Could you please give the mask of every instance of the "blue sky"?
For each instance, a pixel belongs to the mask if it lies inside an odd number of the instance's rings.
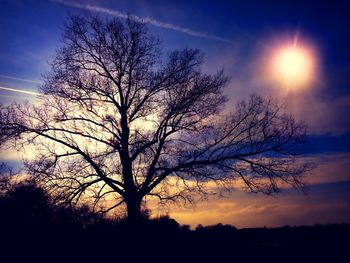
[[[316,158],[328,175],[318,169],[311,183],[309,199],[319,203],[325,202],[330,192],[338,192],[331,204],[341,203],[345,206],[333,207],[332,214],[340,221],[350,222],[350,214],[343,212],[344,207],[349,208],[349,191],[350,173],[346,164],[350,159],[350,87],[350,36],[348,11],[350,7],[345,1],[263,1],[225,1],[138,1],[128,0],[118,1],[104,0],[100,1],[76,0],[71,1],[27,0],[0,0],[0,87],[21,89],[36,92],[42,74],[49,70],[48,63],[58,46],[64,22],[68,14],[91,11],[105,17],[120,16],[127,13],[143,18],[148,18],[149,29],[162,40],[163,53],[176,49],[187,47],[199,48],[204,52],[206,61],[203,70],[211,72],[224,68],[227,75],[233,77],[225,92],[230,98],[229,107],[234,101],[247,98],[248,94],[255,93],[277,97],[288,102],[288,109],[299,119],[303,120],[309,125],[311,138],[307,158]],[[282,92],[270,87],[263,79],[264,59],[274,48],[276,43],[292,41],[296,36],[313,47],[317,55],[318,69],[317,80],[310,89],[293,92]],[[0,102],[5,104],[15,100],[32,99],[32,95],[0,89]],[[284,212],[283,204],[297,200],[303,203],[302,198],[292,195],[278,202]],[[312,223],[307,213],[295,220],[295,224]],[[195,220],[180,213],[179,220],[185,223],[195,224]],[[227,223],[242,224],[235,219],[227,219]],[[254,203],[259,199],[241,197]],[[327,212],[319,207],[321,215]],[[275,220],[273,225],[283,224]],[[312,194],[313,184],[315,191],[314,198]],[[5,160],[7,156],[1,155],[1,159]],[[218,203],[212,202],[207,208]],[[313,203],[309,200],[305,205]]]

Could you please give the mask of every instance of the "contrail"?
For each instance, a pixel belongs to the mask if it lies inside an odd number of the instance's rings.
[[[5,78],[15,80],[21,81],[25,82],[34,83],[40,84],[41,82],[37,80],[34,80],[22,78],[14,77],[15,76],[1,75],[0,73],[0,78]]]
[[[35,96],[41,96],[44,94],[32,91],[19,89],[4,87],[0,86],[1,91],[2,90],[5,90],[14,92],[27,94]]]
[[[118,10],[101,7],[88,4],[82,4],[74,2],[63,0],[51,0],[51,1],[68,6],[96,12],[102,13],[118,17],[126,19],[128,17],[134,21],[146,23],[155,26],[172,30],[190,35],[196,37],[214,40],[227,43],[233,44],[233,41],[225,38],[198,31],[168,23],[166,23],[153,19],[149,17],[140,17],[136,15],[131,14],[129,15]]]

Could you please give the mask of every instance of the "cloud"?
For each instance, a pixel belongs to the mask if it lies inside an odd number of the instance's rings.
[[[54,2],[68,6],[86,10],[110,15],[126,19],[126,18],[130,17],[132,20],[152,25],[158,27],[168,29],[179,32],[187,34],[191,36],[208,39],[214,40],[227,43],[233,44],[233,41],[222,37],[210,34],[203,32],[197,31],[187,28],[178,26],[173,24],[162,22],[152,18],[148,17],[140,17],[133,14],[129,14],[122,12],[118,10],[106,8],[88,4],[82,4],[74,2],[62,0],[51,0]]]
[[[350,208],[350,203],[347,201],[350,196],[350,165],[348,161],[350,158],[350,153],[338,153],[325,156],[304,157],[320,164],[306,179],[307,184],[310,188],[307,195],[302,194],[294,189],[285,189],[280,195],[269,196],[244,192],[239,189],[227,194],[222,198],[212,197],[208,200],[199,202],[193,207],[181,207],[177,204],[162,208],[157,207],[155,204],[148,203],[152,211],[157,215],[168,213],[179,222],[183,224],[188,224],[194,227],[199,224],[207,225],[220,223],[230,224],[240,227],[256,227],[263,226],[274,227],[286,225],[323,224],[329,223],[350,222],[350,213],[348,212]]]
[[[204,202],[198,203],[194,209],[190,209],[176,206],[169,208],[169,215],[182,224],[188,224],[194,227],[199,224],[208,225],[220,223],[230,224],[240,228],[247,227],[260,227],[264,226],[273,227],[277,227],[287,225],[308,225],[319,224],[346,223],[350,222],[350,203],[348,203],[350,184],[348,183],[341,186],[338,184],[327,184],[312,187],[308,195],[304,195],[296,192],[274,196],[266,196],[259,194],[252,194],[239,191],[233,192],[224,198],[217,198]]]
[[[345,182],[350,181],[350,153],[337,153],[333,154],[328,154],[324,155],[316,156],[312,158],[314,162],[319,165],[313,170],[311,175],[307,177],[306,183],[310,185]]]
[[[316,90],[313,94],[302,94],[299,96],[289,96],[288,99],[290,111],[299,119],[304,120],[308,124],[311,133],[319,135],[328,134],[335,136],[343,135],[350,131],[350,115],[345,113],[349,112],[350,96],[346,96],[334,98],[325,98],[316,93]]]

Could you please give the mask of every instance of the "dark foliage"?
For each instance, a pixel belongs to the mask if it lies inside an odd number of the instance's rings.
[[[69,207],[64,208],[56,207],[50,203],[50,199],[43,190],[30,183],[26,183],[14,187],[0,197],[0,218],[1,244],[0,248],[2,259],[10,256],[10,262],[18,262],[24,258],[26,262],[33,260],[45,261],[78,262],[90,261],[107,262],[122,262],[126,258],[130,262],[161,262],[170,262],[174,261],[183,262],[251,262],[255,261],[264,262],[315,262],[318,258],[330,262],[338,262],[345,254],[349,245],[348,237],[350,233],[350,225],[324,225],[293,227],[237,229],[233,226],[219,224],[205,227],[200,225],[194,230],[190,230],[188,226],[181,226],[174,220],[166,216],[155,219],[146,219],[135,226],[124,220],[111,220],[92,213],[87,207],[79,208]]]

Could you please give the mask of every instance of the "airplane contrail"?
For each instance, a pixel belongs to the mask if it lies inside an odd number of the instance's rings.
[[[4,75],[0,74],[0,78],[5,78],[15,80],[26,82],[32,83],[36,83],[38,84],[43,83],[37,80],[34,80],[22,78],[14,77],[15,76]]]
[[[20,93],[22,93],[35,96],[43,96],[43,94],[41,93],[36,92],[27,90],[12,88],[4,87],[0,86],[0,89],[3,90],[15,92]]]
[[[128,17],[132,20],[149,24],[162,28],[168,29],[187,34],[193,36],[208,39],[210,39],[231,44],[235,43],[231,40],[203,32],[197,31],[187,28],[178,26],[173,24],[162,22],[152,18],[148,17],[140,17],[136,15],[132,14],[128,15],[127,13],[122,12],[118,10],[106,8],[88,4],[84,4],[63,0],[50,0],[53,2],[68,6],[82,9],[97,12],[106,14],[126,19]]]

